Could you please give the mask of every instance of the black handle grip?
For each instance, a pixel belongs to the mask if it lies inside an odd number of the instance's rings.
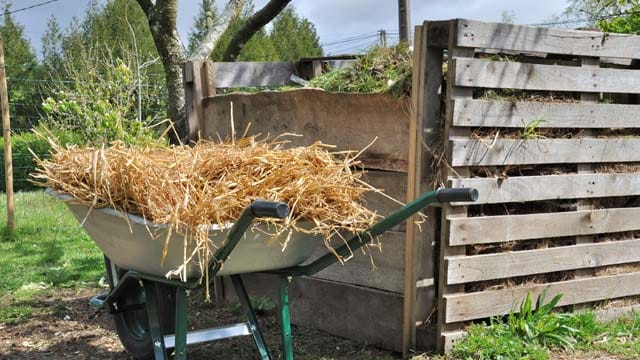
[[[286,218],[289,214],[289,208],[286,203],[261,200],[256,200],[252,202],[251,207],[252,212],[255,217]]]
[[[452,202],[469,202],[476,201],[479,195],[477,190],[473,188],[454,188],[448,189],[444,188],[439,190],[436,196],[437,201],[441,203]]]

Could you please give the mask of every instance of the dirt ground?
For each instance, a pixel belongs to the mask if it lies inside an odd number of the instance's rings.
[[[99,289],[59,289],[59,291],[38,297],[34,300],[29,301],[29,305],[36,309],[33,316],[14,325],[0,325],[0,359],[130,359],[124,351],[115,332],[110,316],[103,311],[97,311],[88,305],[89,298],[97,293]],[[316,330],[294,327],[296,359],[324,359],[328,360],[349,359],[399,359],[399,355],[333,336]],[[196,345],[189,348],[189,359],[257,359],[258,355],[251,337],[241,337],[203,345]],[[242,321],[241,311],[239,307],[233,305],[217,308],[212,304],[203,304],[201,294],[196,293],[191,296],[190,327],[210,327]],[[267,342],[276,358],[280,358],[278,325],[275,316],[264,315],[259,318]]]

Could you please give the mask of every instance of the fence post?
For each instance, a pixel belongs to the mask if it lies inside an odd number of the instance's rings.
[[[0,35],[0,103],[2,110],[3,138],[4,138],[4,163],[7,204],[7,230],[12,231],[14,227],[14,214],[15,210],[14,205],[13,180],[12,154],[11,143],[11,137],[10,118],[8,94],[4,57],[4,47],[2,38]]]
[[[187,120],[189,131],[189,141],[197,141],[204,131],[203,110],[203,105],[202,100],[205,96],[205,91],[210,90],[203,86],[203,63],[207,61],[194,60],[185,62],[183,69],[185,92],[185,104],[187,116]]]

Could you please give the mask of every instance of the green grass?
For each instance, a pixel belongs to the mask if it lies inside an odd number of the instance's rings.
[[[13,233],[9,234],[6,227],[6,198],[3,193],[0,202],[0,229],[2,236],[0,243],[0,323],[13,323],[32,315],[37,310],[32,301],[35,295],[53,291],[61,287],[96,287],[104,272],[102,253],[80,227],[77,221],[63,204],[41,191],[16,193],[15,202],[16,213],[15,218],[16,226]]]
[[[628,317],[606,322],[599,322],[593,312],[559,313],[550,311],[560,298],[554,298],[548,303],[544,303],[544,298],[539,299],[535,311],[531,300],[528,296],[523,302],[518,313],[512,313],[508,317],[491,319],[488,324],[473,324],[467,330],[467,337],[455,346],[449,359],[522,359],[543,360],[550,359],[555,352],[566,352],[578,354],[600,354],[605,353],[619,359],[640,359],[640,313],[631,313]]]

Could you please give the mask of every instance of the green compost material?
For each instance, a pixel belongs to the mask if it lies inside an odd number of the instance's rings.
[[[413,53],[407,44],[402,43],[393,47],[374,47],[361,57],[350,67],[332,71],[311,80],[309,86],[323,89],[332,92],[372,94],[377,93],[386,93],[397,97],[410,96],[411,92],[412,78]]]

